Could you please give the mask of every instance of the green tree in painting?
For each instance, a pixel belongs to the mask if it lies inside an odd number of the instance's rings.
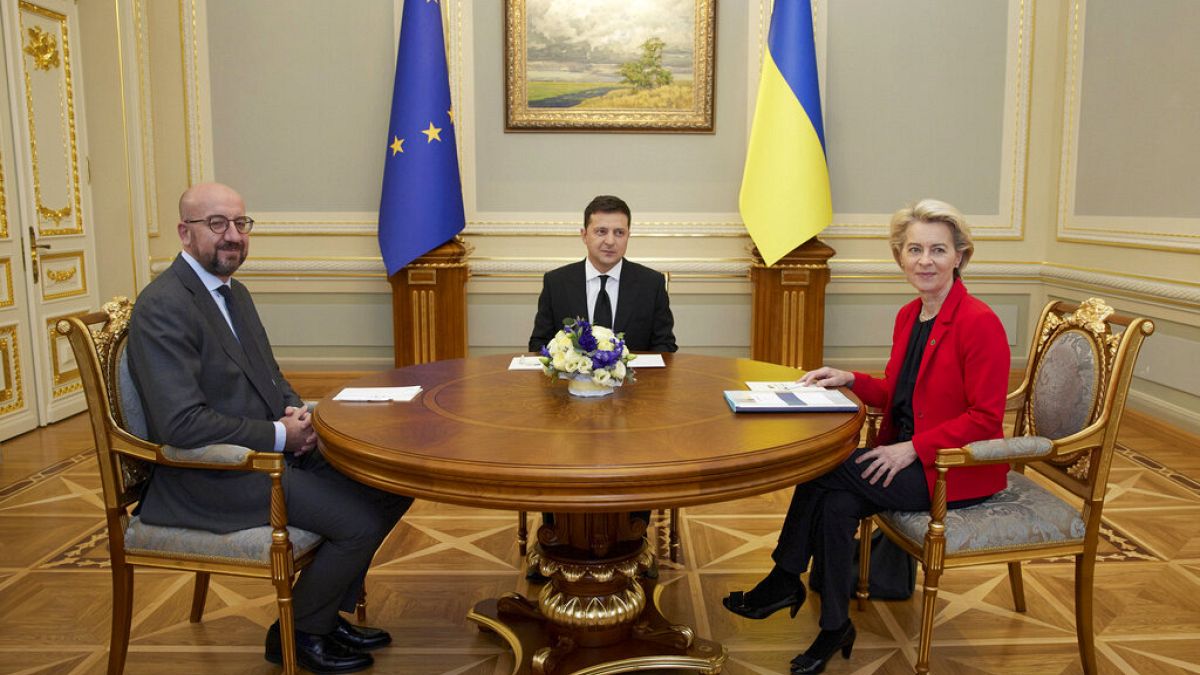
[[[673,77],[670,71],[662,65],[663,51],[666,42],[657,37],[651,37],[641,45],[642,55],[639,59],[622,64],[619,70],[625,81],[638,90],[652,89],[672,83]]]

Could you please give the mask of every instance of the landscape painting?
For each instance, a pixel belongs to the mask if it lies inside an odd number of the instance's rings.
[[[714,0],[506,0],[507,98],[507,129],[517,131],[543,131],[620,130],[707,132],[713,131]]]

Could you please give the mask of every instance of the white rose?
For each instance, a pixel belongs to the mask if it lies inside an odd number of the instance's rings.
[[[598,384],[608,386],[613,386],[614,382],[612,373],[606,369],[601,369],[593,372],[592,377],[593,381]]]
[[[598,340],[598,349],[601,351],[612,351],[614,346],[612,341],[610,339]]]
[[[625,379],[627,368],[624,362],[618,361],[613,367],[613,376],[615,380],[622,381]]]
[[[592,330],[592,335],[599,341],[605,341],[603,340],[611,341],[615,337],[613,331],[609,328],[601,326],[594,326]]]

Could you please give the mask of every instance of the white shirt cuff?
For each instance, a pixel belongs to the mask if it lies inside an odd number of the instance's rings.
[[[286,441],[286,429],[282,422],[276,421],[273,423],[275,431],[274,450],[276,452],[282,452],[284,449]]]

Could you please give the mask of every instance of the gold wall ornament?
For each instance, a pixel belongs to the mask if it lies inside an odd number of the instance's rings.
[[[49,70],[57,67],[61,64],[56,38],[37,26],[27,29],[28,40],[23,51],[33,59],[35,67],[40,70]]]

